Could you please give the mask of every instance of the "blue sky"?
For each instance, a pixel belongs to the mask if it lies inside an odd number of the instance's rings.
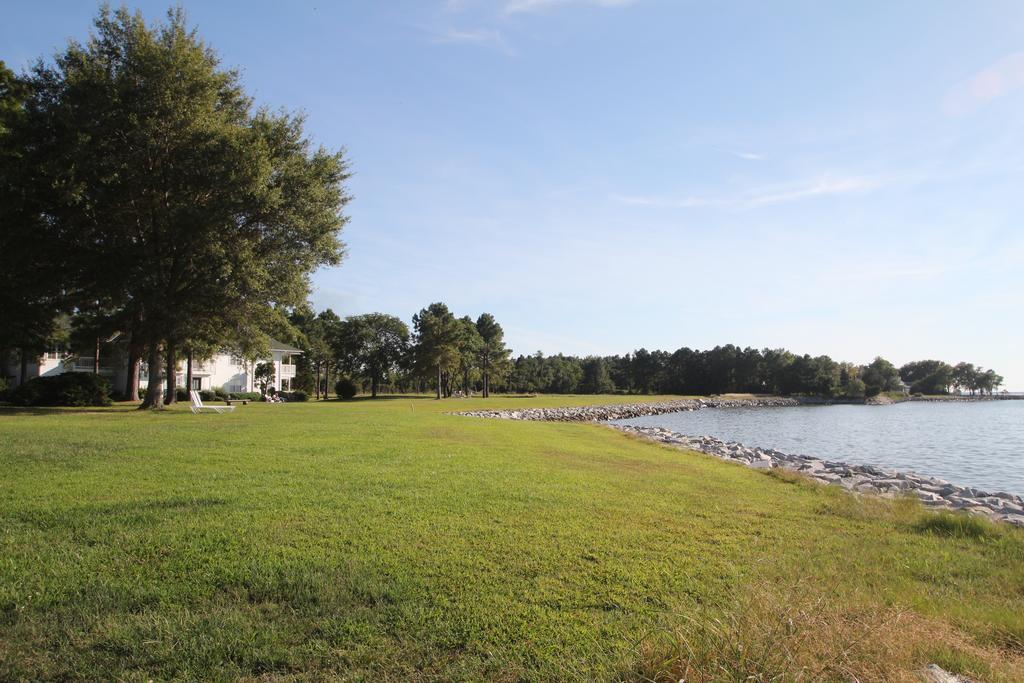
[[[1024,9],[1020,2],[779,3],[592,0],[470,0],[343,3],[315,2],[184,2],[189,18],[262,103],[307,112],[309,135],[330,148],[345,146],[355,168],[344,266],[316,274],[313,302],[344,315],[380,310],[406,318],[431,301],[445,301],[458,314],[495,313],[516,352],[621,353],[637,348],[708,347],[723,343],[786,348],[863,363],[879,353],[899,364],[916,358],[971,361],[1002,372],[1010,389],[1024,390]],[[88,2],[9,3],[0,26],[0,57],[17,69],[86,34],[97,6]],[[161,17],[166,3],[138,2],[146,17]]]

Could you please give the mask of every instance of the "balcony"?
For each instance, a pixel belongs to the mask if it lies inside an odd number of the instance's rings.
[[[92,373],[94,370],[94,357],[78,357],[74,359],[73,363],[69,363],[65,366],[68,371],[75,372]],[[113,367],[102,365],[102,360],[99,370],[99,374],[104,375],[114,375],[117,371]]]
[[[293,364],[280,364],[280,379],[291,379],[295,377],[296,373],[296,366]]]
[[[215,370],[215,361],[211,360],[205,361],[193,361],[192,366],[193,374],[213,374]]]

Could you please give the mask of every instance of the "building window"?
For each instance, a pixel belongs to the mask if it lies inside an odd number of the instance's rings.
[[[192,389],[197,391],[202,389],[202,378],[192,378]]]

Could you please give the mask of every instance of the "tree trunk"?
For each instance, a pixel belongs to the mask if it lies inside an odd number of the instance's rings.
[[[101,340],[98,336],[95,341],[94,356],[93,361],[93,375],[100,375],[100,344]]]
[[[320,401],[320,391],[321,387],[320,376],[320,363],[314,363],[315,371],[315,399]]]
[[[436,400],[440,400],[442,396],[441,397],[442,387],[442,376],[441,367],[438,363],[437,370],[437,385]]]
[[[371,397],[376,398],[378,394],[378,379],[375,374],[371,379]]]
[[[189,349],[187,354],[186,387],[188,391],[192,391],[193,387],[193,353],[192,349]]]
[[[166,359],[167,368],[165,405],[172,405],[176,400],[176,350],[172,342],[167,342]]]
[[[140,406],[140,410],[148,408],[157,409],[164,407],[163,396],[163,390],[162,386],[160,350],[158,344],[154,342],[150,345],[147,362],[148,368],[148,384],[145,399]]]
[[[127,379],[124,394],[126,400],[133,401],[139,400],[139,387],[140,365],[141,361],[139,351],[133,346],[129,346],[129,355]]]

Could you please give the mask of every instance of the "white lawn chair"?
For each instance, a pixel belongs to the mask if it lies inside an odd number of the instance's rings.
[[[190,391],[191,401],[191,411],[194,413],[199,413],[205,410],[219,413],[230,412],[234,410],[236,406],[231,405],[221,406],[207,406],[203,404],[198,391],[193,390]]]

